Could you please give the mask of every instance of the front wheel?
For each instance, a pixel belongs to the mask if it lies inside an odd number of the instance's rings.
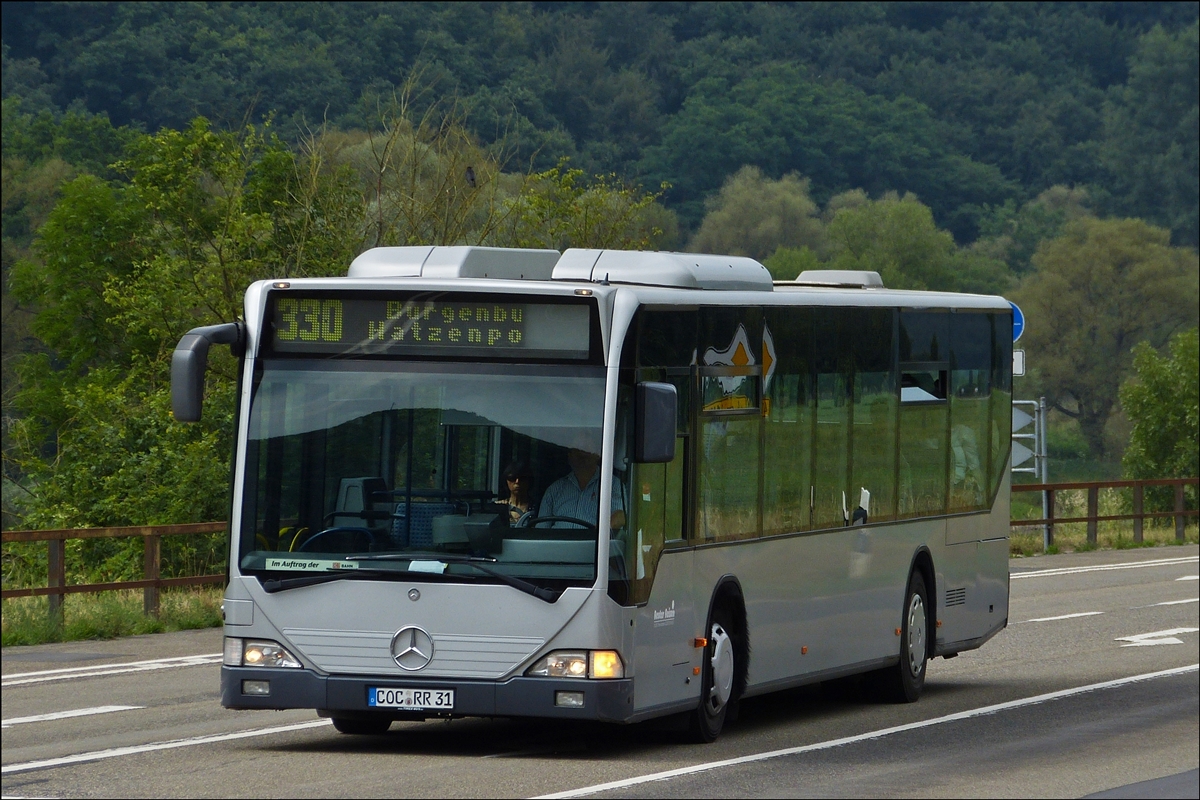
[[[923,576],[918,572],[914,572],[909,581],[903,608],[899,662],[896,666],[879,671],[875,676],[879,690],[886,701],[898,703],[909,703],[917,701],[921,694],[925,680],[927,663],[929,627],[928,622],[928,595]]]
[[[390,729],[391,719],[367,719],[355,718],[333,717],[331,721],[335,729],[342,734],[359,735],[383,735]]]
[[[726,608],[722,607],[715,610],[703,661],[700,705],[690,720],[689,737],[701,743],[710,743],[716,740],[721,732],[730,710],[738,660],[741,656],[730,633],[732,629],[730,614]]]

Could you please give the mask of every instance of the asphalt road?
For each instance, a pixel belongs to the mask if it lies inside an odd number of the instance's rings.
[[[2,793],[14,797],[137,796],[625,796],[676,797],[915,796],[1198,797],[1197,769],[1200,765],[1200,614],[1197,546],[1061,555],[1013,561],[1010,627],[978,651],[931,663],[923,700],[913,705],[877,705],[846,685],[808,687],[745,701],[738,721],[712,746],[680,744],[678,732],[657,724],[622,727],[502,720],[396,723],[386,737],[341,736],[311,712],[233,712],[220,709],[217,689],[221,635],[216,630],[3,650]]]

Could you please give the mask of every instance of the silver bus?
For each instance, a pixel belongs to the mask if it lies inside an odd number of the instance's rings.
[[[360,254],[344,278],[261,281],[246,291],[244,321],[193,330],[180,341],[172,361],[173,408],[181,422],[200,419],[208,347],[226,343],[241,355],[221,702],[233,709],[313,708],[344,734],[383,734],[393,721],[462,716],[580,719],[626,723],[679,714],[697,741],[715,740],[743,697],[858,674],[897,703],[919,698],[930,659],[977,648],[1007,625],[1012,311],[1001,297],[887,289],[872,272],[815,271],[781,283],[750,258],[569,248],[566,252],[472,247],[383,247]]]

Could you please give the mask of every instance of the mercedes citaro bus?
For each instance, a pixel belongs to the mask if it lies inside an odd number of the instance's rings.
[[[887,289],[873,272],[815,271],[778,283],[753,259],[681,253],[464,247],[381,247],[360,254],[344,278],[261,280],[246,291],[243,321],[192,330],[178,345],[172,361],[173,410],[178,421],[199,420],[209,344],[229,344],[241,357],[233,479],[229,581],[224,602],[223,706],[239,709],[313,708],[344,733],[383,733],[393,721],[458,716],[536,717],[630,722],[681,714],[697,740],[713,741],[740,698],[858,673],[898,702],[918,699],[930,660],[978,647],[1007,625],[1012,311],[1001,297]],[[532,485],[526,514],[512,515],[505,472],[515,461]]]

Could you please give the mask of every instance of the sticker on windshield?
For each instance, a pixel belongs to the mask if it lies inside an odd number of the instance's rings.
[[[352,561],[342,561],[295,558],[266,558],[265,569],[307,571],[342,570],[354,570],[359,568],[359,564]]]

